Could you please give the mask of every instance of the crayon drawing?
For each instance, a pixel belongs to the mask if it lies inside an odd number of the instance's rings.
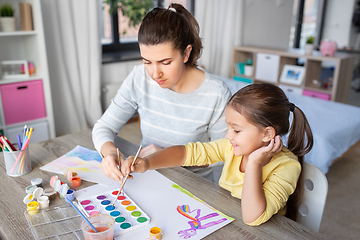
[[[79,145],[64,155],[39,168],[42,170],[59,174],[63,175],[66,168],[76,173],[84,180],[108,186],[115,181],[110,179],[102,172],[101,165],[101,161],[102,159],[100,155],[97,151],[88,149]]]

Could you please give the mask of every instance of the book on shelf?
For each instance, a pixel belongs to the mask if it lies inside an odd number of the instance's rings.
[[[22,2],[20,3],[19,4],[20,13],[21,25],[21,30],[24,31],[32,31],[33,29],[33,21],[31,4],[29,3]]]

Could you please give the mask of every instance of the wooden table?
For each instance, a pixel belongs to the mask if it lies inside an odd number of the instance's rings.
[[[280,215],[273,216],[268,222],[256,227],[251,227],[244,224],[241,214],[241,201],[231,196],[230,192],[209,181],[191,172],[180,167],[173,167],[175,168],[161,169],[159,172],[182,187],[193,193],[198,197],[225,214],[236,219],[231,223],[209,235],[204,239],[312,239],[327,239],[326,237],[318,233],[308,229],[304,226]],[[50,187],[49,183],[50,177],[56,174],[42,171],[38,168],[72,150],[77,144],[93,150],[94,148],[91,138],[91,129],[85,131],[63,136],[39,143],[30,144],[29,148],[32,161],[32,166],[33,170],[29,173],[20,177],[9,177],[6,173],[5,164],[2,153],[0,159],[0,177],[1,181],[0,196],[0,200],[2,215],[0,218],[0,239],[34,239],[25,217],[26,207],[22,200],[26,195],[25,188],[31,184],[31,179],[39,177],[43,179],[43,188]],[[115,143],[126,156],[135,154],[137,150],[137,146],[117,137]],[[65,201],[59,197],[51,201],[50,205],[58,205]],[[93,183],[82,181],[82,185],[74,190],[93,185]],[[64,176],[58,175],[60,180],[67,182]],[[196,180],[196,185],[192,184]],[[212,197],[217,194],[216,198]]]

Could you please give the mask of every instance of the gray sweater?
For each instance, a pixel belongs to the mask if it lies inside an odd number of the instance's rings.
[[[93,142],[98,152],[104,143],[109,141],[113,142],[115,137],[125,123],[138,111],[140,118],[140,125],[143,138],[141,144],[145,146],[153,144],[163,148],[173,145],[179,145],[197,141],[206,142],[224,137],[227,130],[224,114],[224,110],[227,102],[231,95],[229,90],[224,82],[210,74],[205,72],[205,79],[201,86],[192,92],[184,94],[177,93],[169,89],[163,89],[150,77],[145,69],[144,65],[135,66],[125,80],[103,115],[95,124],[92,133]]]

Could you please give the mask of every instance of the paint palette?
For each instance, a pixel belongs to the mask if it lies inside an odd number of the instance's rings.
[[[117,201],[113,207],[112,205],[118,193],[118,190],[112,190],[99,194],[84,198],[77,198],[79,204],[82,208],[88,215],[101,214],[107,214],[113,217],[115,221],[114,236],[120,235],[146,225],[150,223],[150,219],[146,213],[128,196],[124,193],[119,195]]]

